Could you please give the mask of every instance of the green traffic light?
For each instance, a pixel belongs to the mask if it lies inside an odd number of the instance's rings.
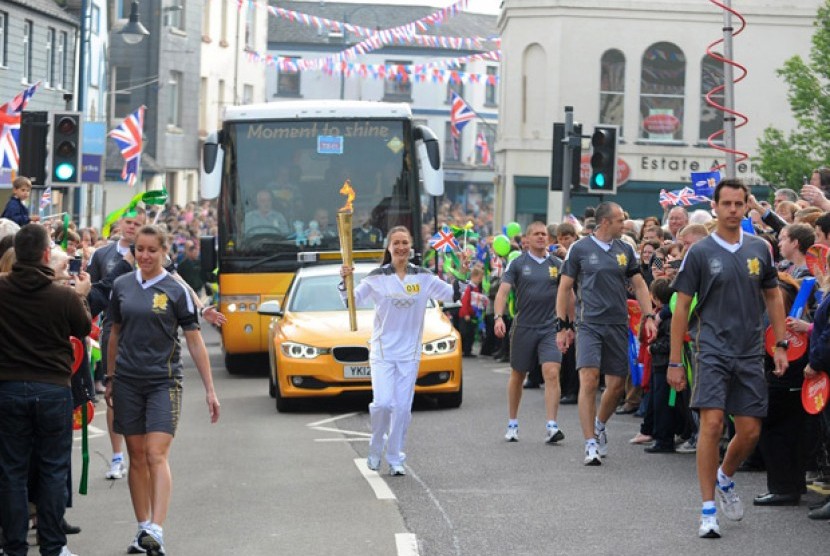
[[[603,188],[605,187],[605,178],[604,174],[600,173],[597,173],[593,178],[593,183],[596,187]]]
[[[75,166],[68,162],[62,162],[55,167],[54,172],[55,178],[60,181],[67,181],[72,179],[75,173]]]

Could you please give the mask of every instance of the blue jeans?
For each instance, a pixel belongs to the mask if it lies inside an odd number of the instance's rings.
[[[72,397],[70,388],[45,383],[0,381],[0,520],[6,540],[4,548],[6,554],[12,556],[26,556],[28,549],[27,539],[28,525],[27,485],[29,466],[33,466],[39,484],[37,500],[38,531],[41,539],[40,554],[44,556],[58,555],[67,541],[61,526],[67,502],[67,477],[70,468],[72,441]]]

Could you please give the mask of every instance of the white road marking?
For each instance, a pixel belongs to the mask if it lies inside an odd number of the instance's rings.
[[[419,556],[419,550],[416,535],[409,533],[397,533],[395,536],[397,552],[397,556]]]
[[[378,499],[383,500],[395,500],[396,496],[381,477],[378,472],[368,469],[365,458],[355,458],[354,462],[360,472],[367,481]]]
[[[98,428],[90,424],[88,427],[88,439],[100,437],[106,435],[107,431]],[[74,431],[73,439],[78,441],[82,440],[82,431]]]
[[[363,432],[356,431],[352,431],[329,427],[313,427],[314,430],[325,432],[333,432],[338,433],[360,437],[371,438],[371,434]]]
[[[354,437],[346,437],[344,438],[319,438],[313,440],[316,442],[369,442],[372,438]]]
[[[452,535],[453,545],[456,555],[460,556],[461,554],[460,542],[455,532],[453,524],[449,516],[442,506],[437,498],[423,480],[408,466],[406,466],[409,476],[421,485],[428,497],[441,514],[448,528]]]
[[[500,367],[502,368],[490,369],[493,373],[509,375],[512,372],[510,367]]]
[[[325,419],[311,423],[310,423],[305,426],[311,427],[315,427],[335,421],[341,419],[351,417],[359,414],[359,412],[351,412],[353,413],[348,413]]]

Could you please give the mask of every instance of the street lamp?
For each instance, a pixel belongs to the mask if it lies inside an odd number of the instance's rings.
[[[132,45],[137,44],[142,41],[144,37],[149,35],[149,33],[145,27],[140,23],[138,11],[139,2],[136,0],[132,0],[128,22],[116,33],[121,35],[122,39],[128,44]]]

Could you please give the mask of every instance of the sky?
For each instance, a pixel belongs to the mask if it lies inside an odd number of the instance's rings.
[[[335,0],[339,2],[370,4],[383,4],[392,5],[397,4],[410,6],[413,5],[427,5],[442,8],[453,4],[457,0]],[[485,13],[495,15],[499,14],[499,6],[502,0],[469,0],[467,11],[475,13]]]

